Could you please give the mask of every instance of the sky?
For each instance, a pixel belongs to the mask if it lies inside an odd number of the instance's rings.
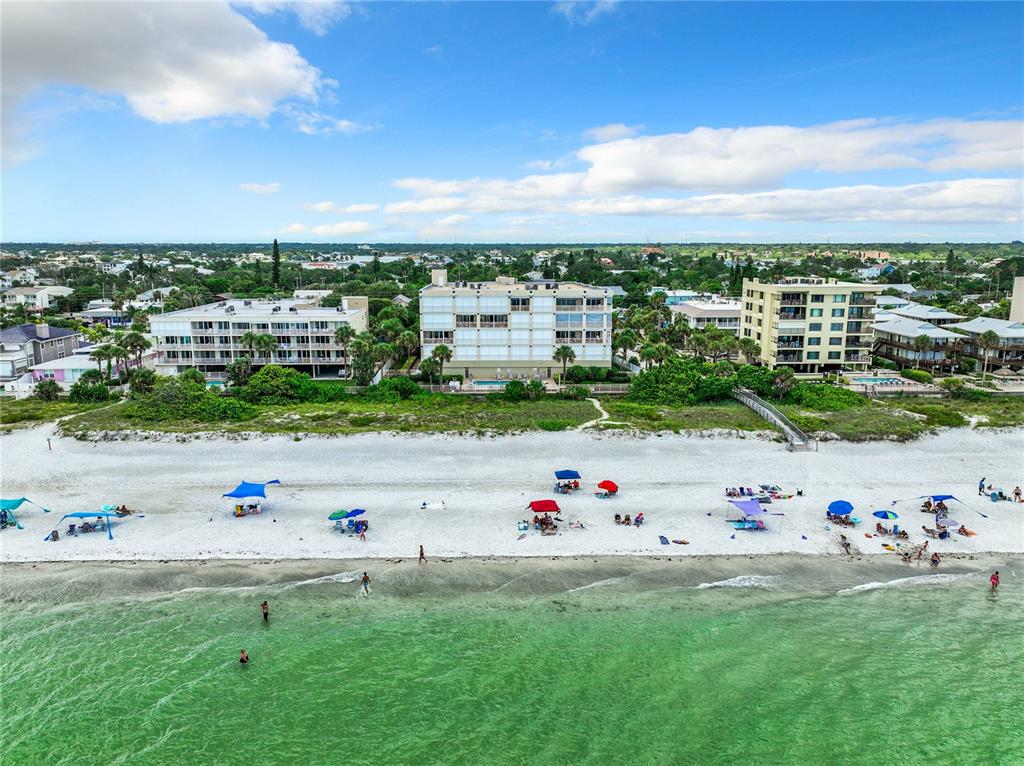
[[[2,237],[4,241],[207,242],[542,242],[794,242],[1003,241],[1024,239],[1024,3],[857,3],[423,2],[41,2],[4,2],[2,12]]]

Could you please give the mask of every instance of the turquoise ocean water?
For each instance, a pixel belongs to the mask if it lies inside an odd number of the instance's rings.
[[[787,586],[785,578],[742,577],[711,588],[663,584],[628,586],[613,579],[563,593],[452,591],[451,595],[389,595],[383,582],[368,599],[356,597],[354,583],[330,579],[253,588],[224,587],[145,592],[124,596],[42,593],[5,598],[0,626],[0,764],[77,764],[976,764],[988,766],[1024,764],[1024,597],[1018,581],[992,596],[981,573],[830,590]],[[257,605],[265,597],[272,603],[271,623],[263,626]],[[236,659],[244,646],[253,660],[243,668]]]

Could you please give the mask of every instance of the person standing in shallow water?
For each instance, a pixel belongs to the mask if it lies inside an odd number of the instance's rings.
[[[422,544],[419,547],[419,563],[426,563],[427,560],[425,554],[424,548]]]
[[[264,622],[269,622],[269,608],[268,603],[265,599],[260,606]]]
[[[991,591],[996,591],[999,586],[1000,582],[1000,577],[998,569],[990,577]]]
[[[240,650],[239,662],[244,665],[249,663],[249,657],[247,652],[244,648]]]
[[[370,594],[369,587],[371,580],[368,575],[368,573],[364,571],[361,580],[361,591],[367,598]]]

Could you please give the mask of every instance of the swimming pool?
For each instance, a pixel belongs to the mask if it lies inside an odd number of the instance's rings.
[[[506,385],[509,381],[499,380],[473,380],[471,385],[486,386],[502,386]]]
[[[852,379],[854,383],[872,385],[901,385],[905,382],[902,378],[886,377],[858,377]]]

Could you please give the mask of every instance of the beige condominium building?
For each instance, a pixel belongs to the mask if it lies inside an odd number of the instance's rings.
[[[520,282],[510,277],[500,277],[494,282],[448,282],[445,269],[433,270],[431,283],[420,290],[421,358],[428,358],[439,344],[452,349],[452,361],[445,364],[448,371],[476,379],[546,378],[561,370],[562,363],[554,359],[554,350],[563,345],[569,346],[575,355],[574,365],[611,367],[612,299],[609,289],[573,282],[538,281]]]
[[[872,332],[871,326],[876,294],[883,290],[885,286],[840,282],[834,279],[812,278],[789,278],[777,283],[763,283],[756,279],[743,281],[740,337],[752,337],[760,346],[760,361],[770,367],[788,366],[798,373],[817,373],[848,369],[865,369],[871,364]]]
[[[341,306],[328,308],[311,305],[307,299],[234,299],[151,316],[150,325],[156,352],[155,368],[158,373],[174,375],[191,367],[198,368],[210,380],[224,380],[226,366],[239,357],[249,355],[256,366],[274,364],[292,367],[315,376],[345,376],[349,372],[346,348],[335,340],[335,331],[346,324],[359,334],[368,327],[368,299],[364,297],[343,298]],[[248,333],[273,336],[273,350],[248,349],[241,340]]]

